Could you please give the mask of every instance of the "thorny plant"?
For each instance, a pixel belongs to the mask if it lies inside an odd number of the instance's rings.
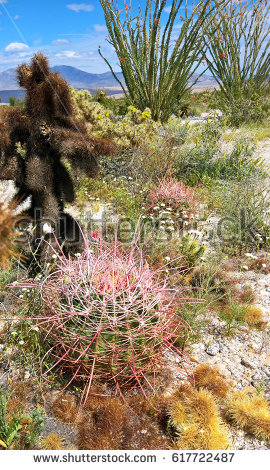
[[[121,248],[117,242],[108,246],[100,239],[96,239],[97,243],[93,250],[88,240],[85,239],[85,249],[81,255],[77,254],[77,259],[66,258],[62,251],[56,252],[57,260],[56,269],[43,280],[30,280],[21,282],[18,286],[30,289],[37,289],[43,302],[43,307],[40,313],[36,312],[35,319],[40,330],[44,332],[48,350],[43,360],[49,355],[55,358],[49,372],[59,366],[62,371],[70,371],[72,376],[66,387],[74,380],[86,382],[83,396],[87,397],[94,379],[104,379],[114,384],[119,391],[126,386],[138,386],[146,398],[149,389],[151,394],[155,392],[156,386],[155,374],[161,366],[164,352],[179,355],[183,358],[180,370],[186,374],[185,357],[175,344],[189,327],[175,308],[189,301],[184,294],[176,299],[175,289],[170,289],[166,280],[161,278],[162,269],[155,271],[150,269],[138,247],[137,235],[128,249]]]
[[[204,54],[205,46],[203,42],[205,26],[217,6],[217,2],[213,1],[213,8],[209,3],[200,0],[197,5],[193,5],[190,16],[187,3],[183,6],[183,0],[173,0],[165,27],[162,24],[162,15],[167,4],[166,0],[156,1],[152,13],[152,0],[147,0],[144,13],[139,5],[139,14],[132,19],[131,5],[125,4],[123,9],[119,10],[118,5],[108,0],[101,0],[109,35],[106,39],[113,47],[118,57],[119,61],[131,102],[140,109],[150,108],[154,121],[166,122],[170,115],[174,113],[175,106],[179,106],[179,99],[183,99],[191,87],[188,80],[194,80],[194,73],[200,65],[200,59]],[[103,56],[99,46],[99,53],[106,63],[127,96],[126,89],[118,78],[108,60]],[[182,26],[175,36],[175,27],[179,18]],[[177,17],[181,8],[184,16]],[[123,21],[121,15],[125,11],[125,20]],[[218,5],[223,5],[225,1],[221,0]]]
[[[267,109],[264,93],[269,86],[270,60],[269,17],[270,8],[268,0],[262,0],[236,1],[231,0],[224,6],[220,5],[218,11],[212,10],[211,15],[211,20],[205,28],[205,42],[207,42],[207,53],[205,57],[209,70],[219,85],[221,101],[225,107],[225,111],[229,113],[232,123],[238,125],[242,122],[260,118]],[[216,31],[213,35],[213,26]]]

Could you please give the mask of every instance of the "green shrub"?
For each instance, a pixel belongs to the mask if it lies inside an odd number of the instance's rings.
[[[236,303],[238,302],[232,301],[227,305],[223,306],[220,310],[219,315],[222,320],[226,322],[226,333],[227,335],[231,335],[239,325],[243,324],[245,320],[245,316],[248,309],[248,306],[241,304]]]
[[[216,106],[225,113],[228,117],[231,125],[238,127],[245,123],[256,122],[261,122],[268,118],[270,111],[270,93],[269,89],[263,90],[257,89],[256,84],[254,83],[248,83],[243,90],[235,92],[233,100],[228,99],[222,92],[218,91],[216,95]]]
[[[13,96],[10,96],[9,99],[9,105],[12,107],[18,107],[23,108],[25,104],[25,103],[24,99],[17,98]]]
[[[222,217],[219,223],[218,232],[219,239],[223,247],[233,251],[237,248],[240,252],[248,247],[257,249],[269,247],[270,243],[270,234],[269,211],[270,207],[268,186],[267,181],[255,177],[253,178],[246,178],[239,182],[226,182],[219,186],[218,191],[218,195]]]
[[[181,269],[179,272],[180,267],[183,269],[195,267],[199,263],[205,252],[206,247],[196,240],[189,234],[185,234],[182,238],[176,237],[172,237],[170,240],[157,243],[152,237],[148,241],[144,247],[144,249],[147,254],[150,264],[157,265],[161,265],[167,262],[169,270],[176,272],[178,277],[182,277]]]
[[[111,111],[114,115],[119,116],[124,116],[128,111],[129,102],[127,97],[118,97],[120,98],[107,96],[106,91],[102,90],[97,90],[95,94],[93,95],[92,96],[92,101],[95,102],[99,102],[106,109]]]
[[[255,145],[253,141],[245,138],[238,141],[230,153],[222,155],[219,146],[219,140],[228,121],[209,121],[203,126],[195,145],[195,146],[181,152],[176,163],[176,173],[178,178],[183,180],[191,185],[195,185],[199,183],[209,184],[213,180],[240,180],[246,177],[250,177],[256,174],[264,174],[261,166],[261,162],[260,158],[254,159],[251,158],[255,149]]]

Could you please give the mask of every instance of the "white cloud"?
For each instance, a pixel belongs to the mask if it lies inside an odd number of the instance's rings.
[[[6,3],[7,3],[7,0],[0,0],[0,4],[3,3],[1,4]]]
[[[74,4],[70,4],[66,5],[67,8],[71,10],[76,12],[83,11],[88,12],[93,11],[94,7],[94,6],[90,4],[80,3],[82,4],[72,3]]]
[[[107,27],[106,25],[94,24],[94,30],[98,32],[107,32]]]
[[[164,10],[166,13],[170,13],[171,9],[171,6],[167,6],[169,7],[165,7]]]
[[[13,42],[6,46],[5,51],[8,52],[14,52],[25,51],[29,49],[29,47],[28,45],[24,43]]]
[[[63,51],[54,55],[56,56],[54,57],[67,58],[81,58],[81,55],[74,51]]]
[[[26,52],[20,52],[18,55],[18,57],[28,57],[32,55],[32,52],[30,51]]]
[[[65,44],[69,44],[69,40],[65,39],[57,39],[51,42],[53,43],[50,43],[54,46],[56,46]]]
[[[19,15],[15,15],[14,18],[16,20],[20,18],[20,16]]]

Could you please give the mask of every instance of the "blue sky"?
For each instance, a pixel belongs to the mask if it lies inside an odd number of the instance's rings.
[[[98,54],[98,46],[102,46],[103,55],[113,64],[116,71],[121,69],[115,65],[118,60],[111,45],[105,41],[107,30],[102,8],[98,0],[87,1],[81,0],[48,0],[44,1],[36,0],[0,0],[0,72],[28,61],[35,51],[42,51],[49,56],[51,65],[70,65],[92,73],[101,73],[109,70],[106,64]],[[133,11],[137,11],[139,3],[143,6],[146,0],[132,0]],[[125,2],[129,4],[129,0],[118,0],[119,8],[124,7]],[[172,2],[168,1],[167,13]],[[163,15],[165,20],[166,10]]]
[[[37,51],[43,51],[49,56],[51,65],[61,64],[70,65],[95,73],[107,71],[107,66],[98,54],[98,47],[100,43],[103,47],[104,53],[113,59],[113,49],[104,40],[107,32],[103,12],[98,0],[84,3],[68,0],[48,0],[44,1],[34,0],[0,0],[0,71],[13,67],[24,61],[28,61],[32,54]]]

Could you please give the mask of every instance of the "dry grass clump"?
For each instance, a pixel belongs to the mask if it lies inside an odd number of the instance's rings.
[[[30,409],[33,401],[35,401],[35,390],[34,383],[30,380],[26,381],[20,381],[11,385],[10,390],[11,391],[10,396],[7,402],[7,411],[10,415],[15,414],[19,412],[20,408],[26,410]]]
[[[251,286],[245,285],[243,289],[237,289],[237,293],[236,291],[235,294],[234,299],[240,303],[244,303],[251,304],[256,301],[256,296]]]
[[[209,391],[215,396],[220,398],[224,398],[227,394],[229,390],[230,386],[225,379],[220,373],[217,368],[213,368],[207,363],[201,364],[194,370],[194,375],[195,385],[198,389],[201,388],[205,388]]]
[[[89,396],[78,423],[79,434],[77,443],[80,450],[117,450],[126,449],[134,450],[149,449],[167,449],[169,446],[169,438],[163,434],[157,422],[162,414],[161,406],[156,415],[148,402],[140,397],[136,398],[134,397],[130,398],[126,404],[117,398],[105,397],[97,397]]]
[[[263,273],[264,274],[269,274],[270,272],[270,265],[269,260],[268,260],[265,258],[261,258],[254,260],[250,266],[249,267],[250,270],[258,271]]]
[[[10,266],[10,262],[11,258],[15,258],[19,255],[14,244],[14,239],[16,235],[14,228],[17,221],[17,216],[14,215],[12,207],[5,207],[1,201],[0,204],[0,268],[6,269]]]
[[[88,396],[89,397],[85,405],[85,411],[79,420],[78,425],[79,434],[78,435],[78,448],[82,450],[114,450],[121,449],[124,436],[123,432],[128,420],[127,413],[123,404],[119,399],[107,397],[109,398]]]
[[[59,434],[55,433],[50,433],[44,438],[40,441],[40,445],[41,449],[46,450],[62,450],[65,448],[63,443],[63,439]]]
[[[228,437],[226,429],[222,423],[216,401],[214,397],[209,391],[202,389],[198,391],[190,387],[190,389],[181,390],[182,399],[173,401],[169,410],[171,423],[176,429],[177,438],[172,448],[179,450],[184,450],[186,449],[195,450],[199,449],[204,450],[211,450],[226,449],[228,446]]]
[[[162,393],[156,395],[150,402],[144,399],[141,395],[137,395],[131,396],[128,400],[128,404],[137,416],[142,417],[149,417],[152,422],[157,424],[162,431],[166,432],[169,417],[168,410],[170,406],[172,401],[172,397],[168,395]]]
[[[229,275],[222,269],[218,269],[214,266],[205,266],[201,267],[198,267],[191,272],[187,277],[185,281],[186,284],[190,284],[192,287],[205,289],[206,292],[215,296],[217,301],[225,305],[229,301],[235,301],[239,303],[245,303],[252,304],[255,300],[255,295],[253,289],[249,286],[245,286],[241,289],[236,285],[238,281]]]
[[[246,310],[245,316],[244,319],[248,324],[249,326],[254,327],[261,329],[265,328],[266,323],[263,319],[263,312],[259,307],[253,306],[248,306]]]
[[[75,421],[77,413],[77,406],[75,397],[73,395],[65,394],[58,397],[57,397],[53,404],[53,411],[55,415],[56,415],[58,419],[66,423],[72,423]]]
[[[242,391],[232,392],[225,404],[225,410],[226,416],[235,426],[244,430],[252,434],[259,439],[270,440],[270,409],[267,400],[263,397],[262,393],[258,394],[251,394],[243,390]]]

